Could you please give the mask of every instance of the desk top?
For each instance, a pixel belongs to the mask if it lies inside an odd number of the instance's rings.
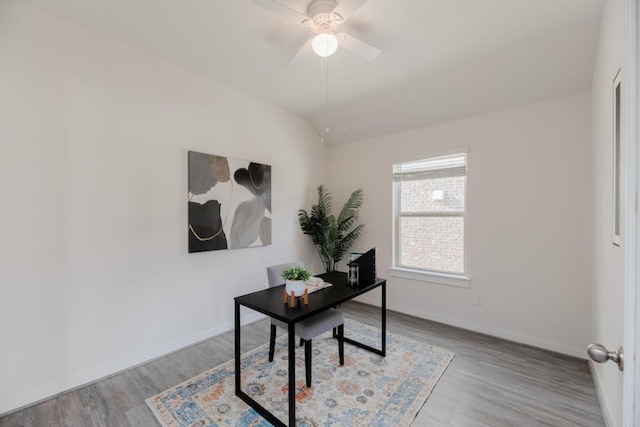
[[[291,308],[283,301],[284,285],[277,286],[233,298],[237,303],[287,323],[295,323],[305,319],[317,313],[345,302],[382,285],[386,283],[385,279],[379,278],[372,282],[353,287],[347,285],[347,273],[334,271],[329,273],[325,273],[317,276],[334,285],[308,294],[309,304],[305,306],[299,298],[295,307]]]

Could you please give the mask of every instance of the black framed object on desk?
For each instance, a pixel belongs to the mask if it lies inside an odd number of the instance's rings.
[[[351,286],[365,284],[373,282],[377,279],[376,274],[376,255],[375,248],[374,248],[362,254],[348,263],[349,270],[348,277],[348,281]]]

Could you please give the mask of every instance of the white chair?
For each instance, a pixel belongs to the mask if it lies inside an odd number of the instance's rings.
[[[312,346],[312,339],[330,330],[337,328],[337,335],[339,346],[339,357],[340,365],[344,365],[344,317],[341,311],[332,308],[317,314],[310,318],[295,324],[295,333],[300,339],[300,345],[305,344],[305,364],[306,386],[311,388]],[[302,262],[297,261],[295,262],[268,267],[267,271],[269,287],[273,287],[282,285],[286,282],[281,276],[282,271],[288,267],[299,266],[303,266]],[[269,362],[273,362],[275,347],[276,325],[288,331],[287,323],[272,318],[271,323],[269,357]]]

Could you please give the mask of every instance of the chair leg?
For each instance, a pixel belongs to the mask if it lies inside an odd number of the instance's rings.
[[[306,386],[311,388],[311,382],[312,376],[311,372],[312,368],[312,340],[307,340],[309,341],[305,341],[305,366]]]
[[[301,337],[299,341],[299,346],[302,347],[304,343],[304,341]]]
[[[276,325],[271,324],[270,338],[269,349],[269,362],[272,362],[274,358],[275,345],[276,331]]]
[[[339,350],[339,354],[340,366],[344,365],[344,324],[338,326],[338,338]]]

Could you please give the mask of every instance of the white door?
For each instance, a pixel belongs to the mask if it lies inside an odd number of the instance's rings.
[[[629,15],[627,37],[627,64],[629,77],[627,126],[628,132],[628,159],[627,163],[629,184],[626,197],[634,202],[627,204],[626,220],[629,226],[626,234],[629,244],[626,250],[625,311],[625,346],[627,354],[623,379],[624,385],[623,419],[626,426],[640,426],[640,371],[637,367],[636,356],[640,347],[640,339],[637,339],[637,334],[640,330],[640,310],[640,275],[637,270],[640,265],[640,218],[638,214],[638,188],[640,188],[640,153],[638,141],[640,117],[640,107],[638,109],[640,84],[640,55],[638,51],[640,47],[640,9],[638,5],[638,0],[628,0],[628,11]]]
[[[639,100],[638,91],[640,84],[638,49],[640,45],[638,30],[640,23],[638,0],[626,0],[620,4],[626,7],[626,25],[624,61],[622,76],[622,103],[620,121],[620,133],[623,138],[621,154],[617,156],[614,148],[614,182],[616,174],[616,157],[620,159],[620,198],[625,202],[620,204],[619,220],[623,223],[620,239],[613,238],[613,242],[620,246],[613,251],[605,251],[609,265],[619,265],[620,269],[608,270],[607,274],[615,277],[598,278],[607,283],[598,287],[595,298],[611,298],[606,305],[616,307],[615,312],[596,311],[597,336],[616,337],[607,343],[608,348],[596,347],[591,349],[590,354],[598,362],[618,361],[625,369],[619,373],[612,362],[605,366],[598,366],[594,371],[596,383],[603,405],[606,421],[614,427],[621,421],[625,427],[640,426],[640,371],[637,367],[636,355],[640,349],[640,340],[636,336],[640,329],[640,316],[636,315],[640,308],[640,275],[637,270],[640,263],[640,223],[637,213],[637,190],[640,186],[640,153],[638,147]],[[609,295],[609,291],[615,292],[620,289],[620,282],[624,282],[624,294]],[[614,183],[612,196],[615,207],[616,190]],[[615,89],[612,102],[615,114]],[[614,113],[613,124],[615,136],[616,119]],[[616,230],[615,209],[613,229]],[[614,303],[624,298],[624,303]],[[625,350],[618,352],[620,345]],[[611,87],[615,88],[615,78]]]
[[[639,122],[640,109],[638,107],[640,83],[639,64],[640,56],[638,52],[640,42],[638,30],[640,26],[640,8],[638,8],[638,0],[627,0],[628,18],[626,57],[628,84],[625,94],[628,100],[626,104],[627,110],[626,118],[627,145],[625,165],[627,170],[626,177],[627,186],[625,193],[627,200],[625,216],[626,229],[625,234],[625,298],[624,347],[626,351],[623,376],[623,418],[625,426],[640,426],[640,417],[639,413],[640,403],[638,396],[640,389],[640,370],[637,369],[636,356],[640,342],[637,338],[637,333],[640,329],[640,318],[637,314],[639,305],[640,276],[637,268],[640,264],[640,250],[640,219],[638,215],[638,188],[640,188],[640,150],[638,150]]]

